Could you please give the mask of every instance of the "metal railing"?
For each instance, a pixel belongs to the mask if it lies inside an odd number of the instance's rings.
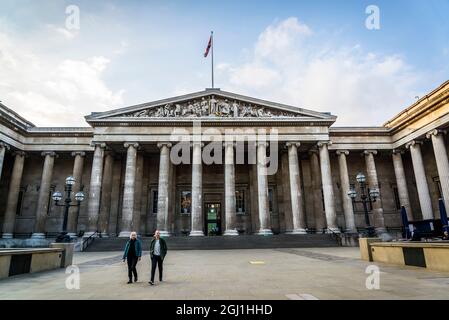
[[[85,251],[88,247],[95,239],[97,235],[100,235],[101,238],[101,234],[98,233],[98,231],[96,231],[84,240],[83,238],[82,243],[82,250],[80,251]]]
[[[327,229],[330,231],[330,235],[332,236],[339,246],[343,246],[341,234],[339,233],[337,233],[330,229]]]

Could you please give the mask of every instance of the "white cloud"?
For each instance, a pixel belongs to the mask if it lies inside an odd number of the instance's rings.
[[[244,93],[319,111],[329,111],[338,116],[337,125],[379,125],[404,108],[413,101],[418,83],[426,77],[416,72],[398,55],[383,55],[364,51],[358,43],[351,48],[339,47],[341,48],[329,47],[319,39],[315,39],[315,33],[307,26],[301,23],[295,18],[289,18],[267,27],[260,35],[254,47],[252,58],[247,62],[237,65],[230,63],[222,63],[218,69],[222,79],[227,79],[223,86],[228,90]]]
[[[92,111],[102,111],[123,103],[123,89],[115,92],[108,88],[102,79],[102,75],[110,62],[106,57],[96,56],[83,60],[65,59],[52,58],[43,54],[39,55],[33,52],[23,43],[4,34],[0,33],[0,87],[0,99],[6,105],[27,119],[40,126],[86,126],[83,116],[88,114]]]

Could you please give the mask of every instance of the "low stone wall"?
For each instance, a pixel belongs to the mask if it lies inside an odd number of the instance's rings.
[[[50,248],[18,248],[0,249],[0,279],[6,278],[12,276],[27,273],[33,273],[50,270],[66,267],[72,264],[73,250],[73,244],[61,244],[52,244]]]
[[[431,270],[449,272],[449,242],[445,241],[437,242],[379,242],[374,239],[364,238],[360,240],[361,256],[363,260],[397,265],[422,267]]]
[[[33,239],[29,238],[25,239],[12,238],[10,239],[0,239],[0,250],[3,248],[9,249],[10,248],[48,248],[50,245],[54,240],[55,239]]]

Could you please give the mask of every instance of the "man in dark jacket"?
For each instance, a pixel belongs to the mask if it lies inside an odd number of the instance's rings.
[[[132,231],[130,235],[130,239],[126,244],[123,256],[123,261],[124,263],[126,258],[128,266],[128,277],[129,279],[128,284],[132,283],[132,277],[134,274],[134,282],[137,282],[138,277],[136,267],[138,261],[141,260],[142,250],[141,242],[137,238],[137,233]]]
[[[151,242],[150,246],[151,268],[151,279],[149,283],[154,286],[154,279],[156,268],[156,264],[159,271],[159,281],[163,282],[162,278],[163,272],[163,261],[167,253],[167,247],[166,243],[164,239],[160,238],[160,234],[159,230],[156,230],[153,240]]]

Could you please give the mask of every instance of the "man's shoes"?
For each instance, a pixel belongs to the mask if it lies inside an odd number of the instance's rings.
[[[138,278],[139,277],[134,277],[134,282],[137,282]]]
[[[154,285],[154,282],[153,281],[149,281],[150,286],[151,285]]]
[[[133,283],[132,282],[132,280],[130,280],[126,283],[129,284]]]
[[[163,282],[163,280],[161,279],[158,281]]]

